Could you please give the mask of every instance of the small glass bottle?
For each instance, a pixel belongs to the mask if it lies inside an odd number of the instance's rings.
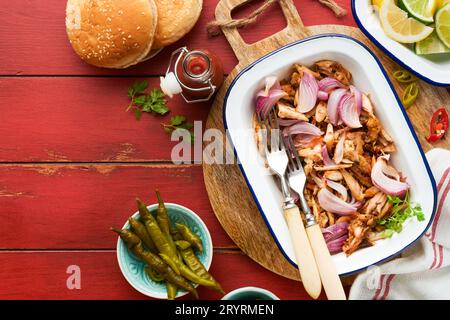
[[[163,92],[170,97],[180,93],[187,103],[192,103],[208,101],[214,94],[223,82],[223,68],[220,59],[214,54],[206,49],[189,51],[186,47],[182,47],[172,53],[167,71],[165,77],[161,77],[161,81],[160,85]],[[172,63],[176,56],[173,71],[172,70]]]

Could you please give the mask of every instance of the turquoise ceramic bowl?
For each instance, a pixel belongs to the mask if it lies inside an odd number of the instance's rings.
[[[155,282],[148,277],[144,270],[145,264],[134,256],[128,249],[123,241],[119,238],[117,244],[117,257],[120,269],[125,278],[129,283],[133,287],[138,291],[147,296],[160,299],[167,299],[166,287],[164,282],[160,283]],[[186,225],[202,239],[204,249],[203,252],[197,252],[197,255],[204,266],[209,270],[212,261],[213,253],[213,248],[210,234],[206,226],[199,216],[189,209],[180,205],[171,203],[165,203],[172,223],[180,223]],[[157,209],[158,204],[147,206],[151,213]],[[179,289],[177,298],[187,294],[187,291]],[[139,211],[133,214],[133,218],[140,219]],[[130,227],[127,221],[123,227],[127,229]]]
[[[237,289],[230,292],[223,297],[222,300],[280,300],[276,295],[269,291],[261,288],[255,287],[245,287]]]

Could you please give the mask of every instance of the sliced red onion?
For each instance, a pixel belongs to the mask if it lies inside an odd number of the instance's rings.
[[[333,90],[337,88],[345,88],[345,86],[340,82],[336,79],[331,77],[327,77],[319,81],[318,86],[319,84],[319,90],[322,91],[329,93]]]
[[[308,122],[304,121],[298,121],[298,123],[296,123],[290,126],[283,129],[283,133],[285,136],[292,135],[301,134],[310,135],[315,137],[317,136],[321,136],[323,133],[319,128],[312,124]]]
[[[332,166],[337,164],[331,159],[330,159],[326,145],[324,145],[321,150],[322,158],[323,158],[323,162],[325,166]]]
[[[356,106],[355,99],[353,95],[347,92],[342,98],[339,104],[338,111],[339,109],[339,115],[342,120],[348,127],[353,128],[358,128],[362,127],[359,118],[360,112],[358,112],[358,108]]]
[[[346,222],[340,222],[335,224],[334,224],[326,228],[322,229],[322,233],[326,242],[337,239],[348,233],[348,225],[350,225]]]
[[[302,121],[303,120],[288,119],[284,119],[278,118],[278,124],[283,127],[287,127],[293,125]]]
[[[286,92],[282,91],[277,78],[273,76],[270,76],[265,78],[265,89],[258,92],[256,96],[256,112],[260,114],[261,116],[265,118],[269,112],[282,97],[286,96]]]
[[[329,251],[332,254],[338,253],[342,251],[342,248],[344,243],[347,239],[348,238],[348,234],[346,234],[335,240],[332,240],[326,243]]]
[[[363,205],[363,201],[356,201],[356,200],[352,194],[352,198],[350,202],[348,203],[354,206],[358,209],[360,209]]]
[[[298,94],[298,100],[297,111],[304,113],[308,112],[314,108],[316,104],[319,88],[317,80],[308,72],[304,72],[301,80],[297,94]]]
[[[331,192],[325,188],[324,188],[319,191],[317,195],[320,206],[325,210],[336,214],[341,216],[344,215],[351,215],[356,213],[357,209],[355,206],[349,204],[336,196]]]
[[[345,130],[340,138],[340,139],[337,144],[334,152],[334,156],[333,159],[336,164],[341,164],[339,163],[343,160],[344,152],[344,144],[346,136]]]
[[[371,178],[372,182],[377,188],[383,192],[388,195],[397,196],[403,197],[409,188],[408,183],[404,182],[398,181],[387,176],[384,171],[387,166],[387,161],[386,157],[382,156],[377,159],[377,160],[371,171]]]
[[[347,90],[345,89],[337,89],[333,91],[330,93],[327,106],[327,113],[329,121],[334,125],[337,125],[339,121],[339,112],[338,108],[341,101],[343,97],[347,92]]]
[[[327,92],[323,91],[321,91],[319,90],[317,95],[319,100],[323,101],[327,101],[329,97],[329,94]]]
[[[319,188],[324,188],[325,186],[324,179],[320,179],[314,172],[314,171],[310,173],[312,174],[310,174],[313,180]]]
[[[326,179],[326,184],[332,189],[336,191],[341,195],[343,200],[346,201],[347,201],[348,197],[348,193],[346,187],[339,183],[328,179]]]
[[[393,167],[388,165],[384,166],[383,167],[383,173],[388,176],[398,181],[400,181],[400,175],[397,170]]]
[[[362,94],[357,88],[352,85],[350,85],[350,92],[354,95],[355,99],[356,106],[359,113],[361,113],[362,105]]]
[[[362,109],[369,113],[369,114],[373,114],[374,112],[373,106],[370,100],[370,99],[367,95],[363,94],[362,95]]]

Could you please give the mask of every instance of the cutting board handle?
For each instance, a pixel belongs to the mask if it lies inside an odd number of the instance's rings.
[[[240,63],[247,64],[254,61],[263,55],[273,50],[274,41],[280,47],[290,42],[307,37],[309,34],[300,17],[295,5],[292,0],[279,0],[279,4],[286,20],[287,26],[282,30],[264,39],[252,44],[247,44],[243,39],[236,28],[221,28],[224,34],[231,46]],[[215,16],[217,21],[228,21],[232,19],[231,14],[233,10],[253,0],[221,0],[216,7]]]

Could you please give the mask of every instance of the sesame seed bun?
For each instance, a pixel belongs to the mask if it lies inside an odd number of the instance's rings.
[[[108,68],[125,68],[141,61],[149,53],[152,46],[157,24],[157,9],[153,0],[68,0],[66,10],[66,30],[71,44],[76,53],[86,62],[96,66]]]
[[[203,0],[155,0],[158,12],[158,24],[152,49],[156,49],[170,45],[180,39],[192,29],[196,23],[200,15],[202,8]]]

